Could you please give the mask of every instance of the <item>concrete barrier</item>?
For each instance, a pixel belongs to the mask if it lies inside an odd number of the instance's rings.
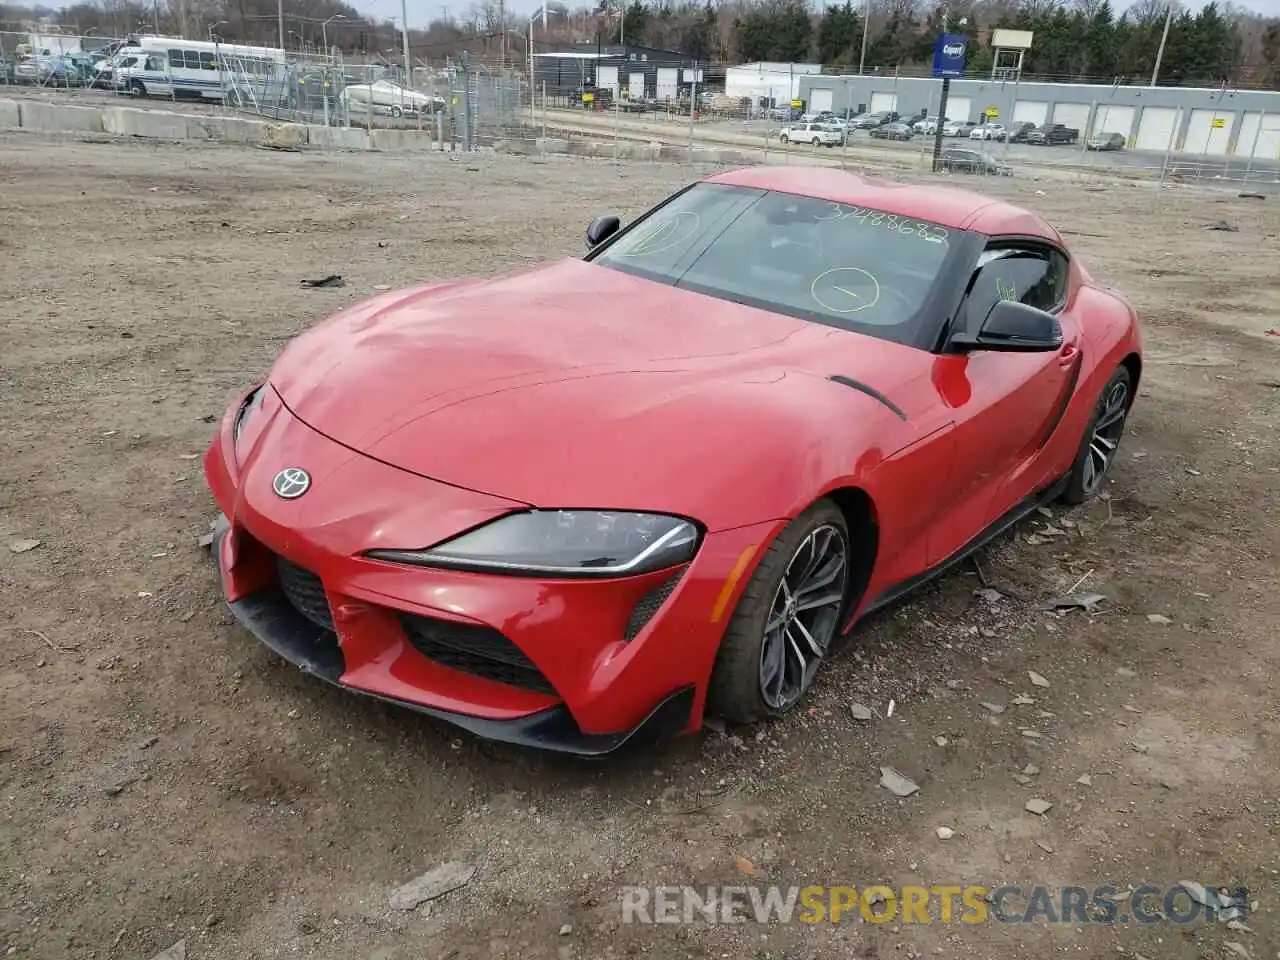
[[[348,128],[318,125],[308,125],[307,138],[310,146],[328,149],[367,150],[372,146],[369,134],[366,130],[355,128]]]
[[[419,152],[437,149],[432,135],[429,131],[376,129],[372,133],[372,145],[374,149],[398,152]]]
[[[76,106],[30,100],[19,102],[20,124],[21,128],[37,131],[52,131],[98,133],[104,132],[102,111],[96,108]]]
[[[11,129],[20,127],[20,111],[18,102],[11,100],[0,100],[0,129]]]
[[[537,138],[535,142],[536,149],[540,152],[546,154],[566,154],[568,151],[568,141],[556,138]]]
[[[296,150],[307,144],[307,128],[303,125],[288,123],[265,123],[261,145],[277,149]]]
[[[178,140],[188,139],[188,117],[177,113],[161,111],[150,111],[132,107],[106,107],[101,110],[102,129],[109,134],[157,139]]]

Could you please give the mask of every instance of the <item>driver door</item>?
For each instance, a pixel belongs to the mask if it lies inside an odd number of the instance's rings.
[[[944,404],[955,409],[955,461],[946,495],[952,507],[940,521],[930,544],[930,561],[938,564],[953,554],[1047,481],[1037,468],[1039,453],[1063,413],[1081,366],[1079,328],[1066,310],[1070,271],[1065,253],[1049,244],[1017,240],[993,242],[981,255],[955,323],[962,331],[975,334],[998,299],[1014,299],[1056,315],[1063,329],[1063,346],[1057,351],[1019,353],[980,350],[938,356],[934,380]]]

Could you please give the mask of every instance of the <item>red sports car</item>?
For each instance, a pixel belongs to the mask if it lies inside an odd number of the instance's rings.
[[[803,700],[838,633],[971,552],[1050,498],[1079,503],[1099,491],[1113,462],[1142,368],[1138,324],[1131,304],[1096,281],[1048,222],[1017,206],[953,188],[883,183],[836,170],[755,168],[710,177],[679,192],[623,229],[615,216],[590,224],[585,255],[494,277],[459,280],[384,294],[347,309],[293,341],[263,381],[231,404],[204,464],[220,513],[215,552],[230,609],[262,642],[299,667],[343,687],[427,712],[486,737],[594,756],[632,741],[697,729],[707,712],[741,723],[786,713]]]

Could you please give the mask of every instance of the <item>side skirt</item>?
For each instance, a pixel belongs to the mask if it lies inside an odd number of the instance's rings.
[[[867,606],[860,617],[882,609],[902,599],[912,591],[949,571],[974,553],[1011,528],[1040,506],[1057,498],[1066,489],[1070,475],[1064,475],[1052,484],[1021,501],[949,557],[925,571],[885,590]]]

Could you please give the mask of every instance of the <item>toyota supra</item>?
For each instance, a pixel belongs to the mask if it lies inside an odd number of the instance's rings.
[[[239,622],[286,661],[339,686],[417,710],[488,738],[589,756],[699,728],[708,714],[741,724],[786,714],[803,702],[836,641],[863,617],[952,566],[1050,499],[1081,504],[1105,485],[1143,372],[1139,325],[1131,303],[1096,279],[1050,224],[1028,209],[953,187],[888,183],[837,170],[750,168],[700,179],[626,225],[609,215],[588,225],[586,254],[494,276],[459,279],[380,294],[344,309],[288,343],[265,379],[233,399],[203,460],[216,507],[214,553],[226,599]]]

